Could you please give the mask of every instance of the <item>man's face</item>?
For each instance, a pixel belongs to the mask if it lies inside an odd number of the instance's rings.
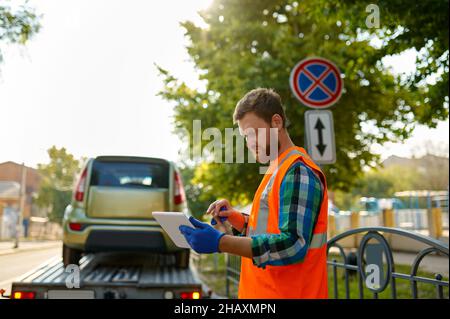
[[[271,125],[261,118],[254,113],[250,112],[245,114],[243,118],[237,121],[238,123],[240,133],[246,140],[246,144],[258,162],[262,163],[266,157],[270,155],[270,143]],[[272,141],[276,142],[278,146],[278,138],[272,137]]]

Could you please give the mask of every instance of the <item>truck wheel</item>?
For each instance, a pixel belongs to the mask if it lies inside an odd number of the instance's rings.
[[[79,261],[81,258],[82,251],[80,250],[74,249],[69,247],[64,244],[63,245],[63,263],[65,267],[70,264],[77,264],[78,266]]]
[[[189,267],[190,251],[191,250],[187,249],[182,251],[176,252],[175,256],[176,262],[176,267],[185,269]]]

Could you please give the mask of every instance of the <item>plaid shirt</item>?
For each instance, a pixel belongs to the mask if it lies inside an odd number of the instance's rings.
[[[323,187],[322,183],[316,173],[302,162],[298,160],[291,165],[282,181],[280,189],[280,203],[279,222],[280,234],[263,234],[251,236],[252,242],[253,264],[263,268],[267,265],[275,266],[292,264],[302,262],[305,256],[312,237],[317,218],[319,214],[322,199]]]

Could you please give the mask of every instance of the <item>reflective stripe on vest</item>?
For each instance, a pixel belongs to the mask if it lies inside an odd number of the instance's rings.
[[[309,247],[309,249],[321,248],[323,246],[327,244],[327,233],[325,232],[323,233],[319,233],[313,234]]]
[[[268,195],[272,189],[273,183],[277,173],[282,164],[292,155],[297,154],[303,154],[295,149],[286,154],[286,155],[278,164],[276,169],[272,173],[269,181],[263,191],[259,202],[258,211],[258,216],[256,224],[256,229],[248,228],[248,236],[260,234],[267,234],[267,227],[269,210],[268,203]]]
[[[256,223],[256,229],[253,229],[250,225],[248,228],[247,236],[250,236],[268,233],[267,228],[269,212],[268,199],[268,195],[272,190],[273,183],[279,169],[287,159],[296,154],[307,158],[307,155],[297,149],[293,149],[286,154],[281,160],[278,164],[276,168],[271,175],[270,179],[263,191],[262,191],[260,200],[259,201],[257,218]]]

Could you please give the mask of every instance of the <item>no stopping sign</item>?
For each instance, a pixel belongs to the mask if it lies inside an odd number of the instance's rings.
[[[321,58],[310,58],[301,61],[291,70],[290,81],[291,90],[301,103],[311,108],[320,109],[326,108],[337,102],[341,95],[343,86],[343,82],[341,78],[339,69],[329,60]]]

